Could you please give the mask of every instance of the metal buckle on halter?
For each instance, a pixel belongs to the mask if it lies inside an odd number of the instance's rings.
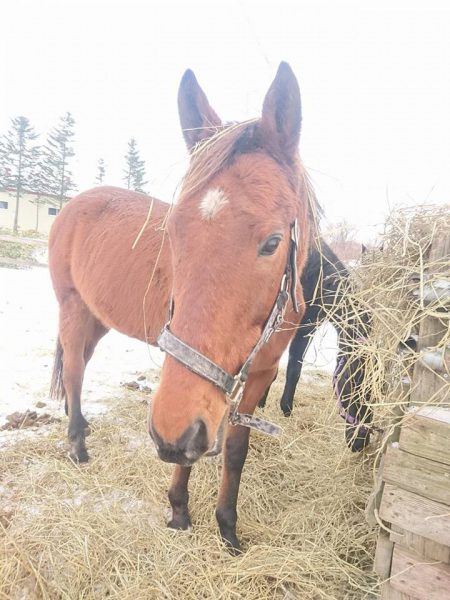
[[[282,428],[276,424],[252,415],[235,412],[230,414],[229,421],[231,425],[239,425],[250,428],[274,437],[279,436],[282,432]]]
[[[234,384],[229,394],[226,395],[230,398],[230,402],[233,407],[237,405],[241,398],[245,386],[246,380],[241,378],[240,373],[236,376]]]

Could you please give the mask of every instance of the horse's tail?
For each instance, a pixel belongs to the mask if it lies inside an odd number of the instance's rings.
[[[63,349],[59,338],[58,336],[56,349],[55,354],[53,370],[50,388],[50,396],[52,399],[61,400],[66,398],[66,392],[63,381]]]

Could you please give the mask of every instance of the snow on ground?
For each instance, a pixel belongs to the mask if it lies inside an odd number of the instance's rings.
[[[47,398],[53,363],[53,354],[56,342],[58,307],[53,291],[48,270],[39,266],[25,270],[0,268],[0,428],[6,420],[6,416],[16,411],[35,410],[38,414],[44,412],[57,416],[63,416],[63,408],[60,403]],[[105,400],[109,397],[120,397],[120,384],[136,378],[136,374],[161,367],[164,355],[156,348],[148,347],[143,343],[111,330],[99,343],[95,353],[86,370],[83,393],[83,410],[87,416],[107,411]],[[324,325],[318,331],[308,351],[305,363],[307,366],[332,371],[336,358],[336,335],[332,327]],[[9,439],[17,432],[0,432],[0,445],[5,438]],[[45,402],[46,406],[36,409],[36,402]],[[283,365],[287,365],[287,353],[282,360]]]
[[[58,306],[52,287],[48,269],[39,267],[26,270],[0,268],[0,427],[4,424],[6,416],[16,411],[34,410],[60,416],[64,413],[60,402],[48,400],[48,393],[53,363],[53,355],[56,343],[58,315]],[[138,373],[162,366],[163,354],[157,349],[149,347],[142,343],[111,330],[99,343],[93,358],[87,366],[83,394],[83,409],[86,415],[98,414],[107,410],[103,400],[120,392],[120,383],[134,379]],[[36,408],[36,402],[45,402],[46,406],[40,410]]]

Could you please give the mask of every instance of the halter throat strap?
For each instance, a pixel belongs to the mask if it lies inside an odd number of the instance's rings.
[[[274,332],[278,329],[282,322],[287,304],[290,296],[295,311],[299,312],[296,297],[297,263],[298,235],[297,219],[291,226],[290,242],[285,270],[282,277],[278,294],[258,341],[255,345],[239,371],[234,377],[211,360],[187,344],[171,332],[169,327],[173,311],[173,300],[170,301],[169,318],[162,330],[157,342],[160,348],[190,370],[213,384],[226,394],[230,401],[230,415],[229,419],[232,424],[238,424],[259,430],[270,435],[279,435],[281,429],[276,425],[249,415],[240,414],[238,410],[243,391],[252,362],[263,345],[268,342]]]

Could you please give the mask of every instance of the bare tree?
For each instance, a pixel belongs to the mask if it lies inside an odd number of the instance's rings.
[[[359,259],[361,255],[361,244],[356,241],[357,227],[345,220],[329,225],[323,232],[323,237],[342,261],[346,262]]]

